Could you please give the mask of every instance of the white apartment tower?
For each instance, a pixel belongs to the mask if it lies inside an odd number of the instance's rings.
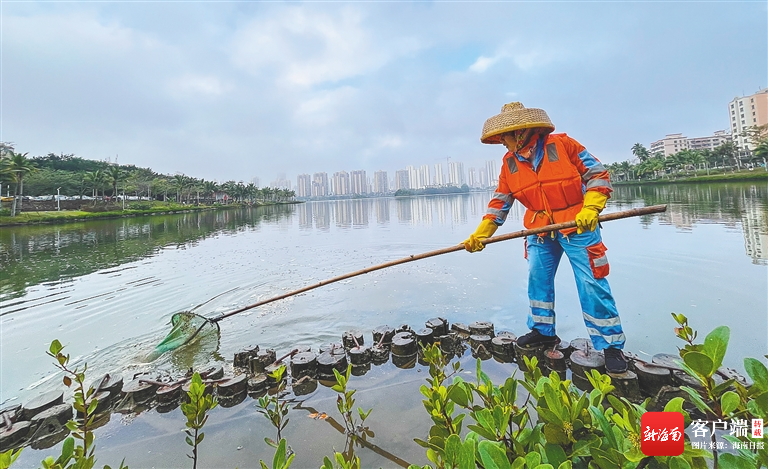
[[[465,182],[463,163],[459,162],[449,162],[448,166],[449,174],[449,178],[448,182],[450,185],[454,185],[458,187],[462,186]]]
[[[409,180],[409,172],[406,168],[406,170],[397,170],[395,176],[395,190],[406,189],[410,189]]]
[[[364,170],[356,170],[351,172],[350,177],[350,189],[352,194],[366,194],[368,191],[368,187],[366,173]]]
[[[754,150],[755,146],[753,142],[740,135],[750,127],[755,127],[768,124],[768,89],[764,89],[752,95],[739,98],[734,98],[729,104],[728,108],[730,120],[730,127],[734,143],[738,148],[743,149]]]
[[[326,172],[321,172],[319,173],[314,173],[312,183],[312,196],[319,197],[329,196],[329,184],[328,177]]]
[[[443,172],[443,167],[441,163],[437,163],[433,166],[435,170],[434,175],[433,185],[437,186],[441,186],[445,185],[445,176]]]
[[[334,195],[345,195],[350,194],[350,178],[349,174],[345,171],[340,171],[333,174],[333,189]]]
[[[388,176],[386,171],[381,170],[374,172],[374,177],[373,192],[380,194],[384,193],[389,192]]]
[[[297,188],[296,192],[298,197],[303,197],[307,198],[312,196],[312,180],[310,174],[301,174],[297,176]]]
[[[498,179],[499,173],[497,169],[496,162],[495,160],[488,160],[485,164],[485,168],[487,177],[487,181],[485,181],[485,187],[496,187],[498,184]]]

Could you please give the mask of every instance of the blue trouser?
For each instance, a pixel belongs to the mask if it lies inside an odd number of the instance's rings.
[[[554,279],[563,251],[567,255],[573,269],[582,311],[585,323],[595,349],[600,350],[610,347],[623,348],[625,339],[617,309],[607,279],[603,277],[607,275],[608,265],[601,239],[599,226],[594,232],[587,232],[565,236],[556,231],[554,239],[550,234],[544,237],[533,235],[526,238],[527,257],[529,265],[528,293],[530,302],[530,314],[528,318],[528,328],[535,329],[545,336],[555,336]]]

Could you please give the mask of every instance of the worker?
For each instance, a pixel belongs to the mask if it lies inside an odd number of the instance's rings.
[[[483,241],[492,236],[504,222],[515,199],[527,208],[522,224],[528,229],[575,220],[577,227],[528,236],[525,241],[525,257],[528,262],[528,292],[530,308],[527,324],[530,331],[517,339],[519,346],[554,346],[561,341],[556,333],[554,278],[563,252],[567,255],[574,272],[583,317],[594,348],[603,352],[608,373],[624,373],[627,369],[627,361],[622,351],[625,339],[616,305],[606,277],[610,271],[605,248],[601,238],[598,216],[605,206],[612,191],[609,174],[603,165],[578,142],[564,133],[553,134],[555,128],[544,109],[525,108],[520,102],[503,105],[501,113],[486,120],[480,142],[487,144],[502,144],[508,149],[503,158],[498,185],[478,228],[463,244],[467,252],[483,251]]]

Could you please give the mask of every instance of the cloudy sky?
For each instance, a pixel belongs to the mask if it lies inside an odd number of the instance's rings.
[[[407,166],[462,160],[467,168],[502,156],[503,148],[478,142],[483,122],[510,100],[545,109],[559,131],[572,135],[606,163],[629,159],[635,142],[646,144],[678,131],[695,138],[728,127],[727,103],[737,96],[748,95],[768,86],[768,11],[765,2],[269,2],[183,1],[55,2],[3,1],[0,5],[2,44],[0,139],[33,156],[64,152],[90,159],[111,159],[168,174],[183,173],[197,178],[247,181],[256,176],[263,187],[282,173],[294,182],[300,173],[385,169],[392,173]]]

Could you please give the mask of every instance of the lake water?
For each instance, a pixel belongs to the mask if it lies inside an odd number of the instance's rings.
[[[462,195],[313,202],[296,205],[98,221],[52,226],[0,228],[0,407],[23,402],[42,392],[60,388],[60,376],[45,353],[52,339],[60,339],[74,362],[88,362],[90,376],[117,371],[129,377],[138,372],[160,370],[173,373],[215,361],[229,361],[240,348],[253,344],[276,349],[279,356],[298,345],[316,346],[339,340],[344,330],[357,329],[367,332],[379,325],[422,327],[426,320],[439,316],[454,322],[492,321],[498,329],[524,334],[528,302],[522,239],[493,244],[481,253],[456,252],[371,273],[242,313],[222,321],[220,342],[207,347],[169,354],[150,364],[142,359],[167,334],[170,315],[212,300],[196,312],[212,316],[349,272],[396,259],[457,244],[475,230],[491,193]],[[736,183],[696,185],[617,187],[606,211],[617,211],[646,205],[669,204],[667,213],[604,223],[603,236],[611,266],[610,280],[627,337],[626,348],[646,357],[661,352],[676,353],[671,312],[685,313],[701,337],[723,323],[731,328],[731,341],[724,365],[743,370],[743,358],[768,353],[768,188],[766,184]],[[425,437],[430,424],[417,389],[428,375],[421,364],[405,371],[388,363],[350,381],[360,407],[374,409],[369,421],[378,450],[358,449],[365,467],[395,467],[393,455],[411,463],[426,464],[425,451],[411,440]],[[182,415],[178,409],[169,413],[114,414],[96,433],[98,463],[116,466],[124,456],[130,467],[188,467]],[[201,467],[252,467],[273,454],[262,438],[275,436],[266,419],[256,412],[253,399],[236,406],[214,410],[201,449]],[[324,455],[344,448],[345,438],[325,421],[306,418],[309,407],[337,417],[334,392],[323,385],[296,400],[285,435],[298,455],[293,467],[318,467]],[[586,336],[571,270],[565,259],[556,277],[558,334],[565,339]],[[17,467],[34,467],[56,448],[42,451],[26,449]],[[498,234],[522,229],[521,212],[516,205]],[[500,381],[515,367],[487,361],[488,373]],[[469,356],[464,365],[471,372],[475,367]]]

